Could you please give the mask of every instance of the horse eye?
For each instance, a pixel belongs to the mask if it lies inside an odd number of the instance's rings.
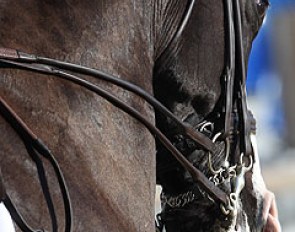
[[[270,5],[270,4],[269,0],[256,0],[258,12],[261,17],[264,17],[268,8]]]

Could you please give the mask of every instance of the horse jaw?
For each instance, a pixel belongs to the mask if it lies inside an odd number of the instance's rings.
[[[251,135],[252,149],[253,147],[254,162],[253,166],[252,175],[248,175],[252,178],[246,178],[246,181],[252,183],[251,189],[249,187],[245,190],[252,195],[257,201],[258,218],[255,226],[262,224],[261,227],[263,229],[258,229],[255,231],[272,232],[281,232],[281,227],[278,218],[278,210],[276,204],[275,198],[273,193],[267,189],[262,175],[261,170],[259,159],[256,139],[255,135]],[[243,210],[242,215],[244,223],[240,226],[244,228],[242,230],[236,227],[235,230],[229,230],[232,231],[253,231],[249,227],[249,225],[247,213]],[[247,202],[243,203],[247,205]]]

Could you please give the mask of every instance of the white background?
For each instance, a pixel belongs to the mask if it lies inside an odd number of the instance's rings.
[[[0,232],[13,232],[15,231],[9,214],[4,205],[2,204],[0,204]]]

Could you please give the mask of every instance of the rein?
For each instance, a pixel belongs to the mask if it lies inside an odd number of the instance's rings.
[[[230,186],[230,192],[227,196],[227,203],[219,205],[222,213],[228,221],[235,222],[238,211],[238,202],[240,198],[240,194],[245,186],[245,177],[246,173],[252,170],[253,162],[253,158],[252,147],[250,137],[251,133],[255,133],[255,120],[251,112],[247,109],[246,92],[246,66],[244,54],[241,16],[241,12],[239,0],[224,0],[225,23],[226,35],[226,59],[224,73],[221,82],[225,92],[221,96],[222,107],[219,112],[224,119],[224,125],[222,130],[211,136],[212,142],[223,141],[225,144],[225,159],[217,171],[212,164],[212,155],[219,155],[215,153],[208,152],[208,167],[210,174],[209,180],[213,182],[215,186],[220,186],[227,182]],[[162,218],[167,216],[174,220],[178,217],[191,217],[195,213],[184,208],[188,205],[198,199],[193,188],[192,189],[176,196],[172,195],[161,194],[161,202],[165,212],[158,215],[158,226],[160,232],[165,226],[165,220]],[[208,134],[213,134],[214,122],[204,121],[201,125],[201,131],[205,131],[206,127],[210,128]],[[208,192],[197,186],[201,196],[216,204],[216,200],[212,198]],[[169,216],[170,214],[177,215],[178,211],[180,216]],[[239,153],[235,154],[238,148]]]
[[[52,76],[66,80],[82,87],[102,97],[143,124],[171,153],[183,167],[189,172],[193,179],[208,196],[214,202],[219,205],[223,214],[234,216],[237,210],[237,201],[245,183],[245,173],[251,170],[252,166],[251,144],[249,138],[250,132],[248,124],[248,115],[245,86],[246,72],[243,49],[240,8],[238,0],[225,0],[226,23],[228,28],[227,49],[227,61],[225,66],[224,83],[226,93],[224,103],[224,129],[212,140],[200,131],[195,130],[172,114],[164,105],[144,90],[133,84],[98,70],[74,64],[22,52],[14,49],[0,48],[0,68],[9,69],[18,69],[42,74],[46,77]],[[95,84],[82,78],[76,74],[85,75],[111,83],[136,94],[146,101],[162,114],[172,120],[177,126],[181,134],[193,141],[209,154],[209,168],[211,154],[216,154],[218,149],[215,143],[217,139],[225,141],[228,154],[223,164],[217,172],[211,166],[210,170],[218,181],[214,181],[207,177],[184,156],[159,129],[137,110],[123,102],[118,98]],[[52,231],[58,231],[58,227],[55,212],[40,156],[48,160],[54,169],[62,195],[65,214],[65,232],[72,232],[72,209],[68,189],[60,167],[49,149],[15,112],[9,104],[0,96],[0,113],[21,138],[30,156],[36,164],[41,186],[48,208],[51,219]],[[12,202],[9,195],[5,191],[0,177],[0,195],[0,201],[2,200],[9,211],[13,219],[22,231],[29,232],[40,232],[29,227]],[[238,163],[234,166],[229,166],[229,153],[233,145],[230,136],[239,134],[241,153]],[[233,184],[230,195],[219,187],[219,179],[221,172],[234,172],[229,181]],[[186,13],[180,28],[182,32],[190,14],[194,1],[190,1],[189,7],[190,11]],[[237,131],[233,126],[233,114],[237,114],[239,118],[239,123]],[[243,157],[249,158],[247,167]],[[181,36],[177,32],[176,37]]]

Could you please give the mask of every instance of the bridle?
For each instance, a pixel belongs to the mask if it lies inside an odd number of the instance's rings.
[[[228,28],[227,49],[227,59],[225,67],[224,82],[225,91],[223,112],[224,116],[224,129],[212,140],[201,132],[195,130],[180,120],[156,99],[144,90],[133,84],[98,70],[93,69],[78,65],[22,52],[14,49],[0,48],[0,68],[18,69],[40,73],[46,76],[52,76],[66,80],[82,87],[104,98],[111,103],[139,121],[166,147],[177,160],[190,174],[195,183],[206,193],[209,199],[219,205],[224,215],[235,215],[237,210],[237,202],[239,195],[245,184],[245,175],[252,167],[252,150],[249,137],[250,133],[245,89],[246,72],[243,49],[240,8],[238,0],[225,0],[226,24]],[[225,161],[218,171],[211,167],[211,171],[217,181],[220,175],[225,172],[234,173],[226,179],[232,183],[232,189],[229,195],[219,187],[217,182],[206,177],[199,169],[189,162],[185,156],[173,145],[165,135],[144,116],[135,109],[123,102],[115,96],[93,83],[76,75],[81,74],[100,79],[118,86],[139,96],[145,100],[158,111],[175,122],[182,136],[188,137],[211,155],[216,153],[218,149],[215,140],[224,140],[228,150],[231,151],[231,136],[239,133],[241,155],[237,164],[230,166],[228,160]],[[40,156],[48,159],[55,171],[63,197],[65,216],[65,232],[71,231],[72,225],[72,210],[69,193],[61,170],[54,156],[42,141],[15,112],[0,95],[0,113],[17,133],[22,140],[29,154],[37,166],[38,175],[51,219],[52,231],[58,231],[57,221],[43,166]],[[0,181],[0,194],[2,188],[4,193],[0,196],[6,207],[10,212],[13,219],[23,232],[41,231],[43,230],[35,230],[30,227],[19,213]],[[237,127],[233,127],[233,114],[238,115],[239,122]],[[189,15],[187,12],[180,30],[183,30]],[[190,1],[189,6],[193,6],[194,1]],[[249,160],[246,166],[246,156]],[[230,159],[230,153],[226,158]],[[175,38],[181,34],[178,33]]]
[[[255,120],[251,112],[247,109],[246,92],[246,64],[244,54],[241,15],[239,0],[224,0],[225,16],[226,46],[226,58],[224,70],[224,75],[222,76],[221,83],[224,89],[220,101],[222,105],[218,109],[218,113],[224,120],[222,130],[214,133],[214,122],[205,120],[197,127],[198,131],[209,135],[213,142],[222,141],[225,145],[225,157],[217,171],[213,166],[212,161],[213,152],[208,151],[208,159],[209,179],[216,186],[221,186],[227,183],[230,185],[230,192],[227,196],[227,203],[219,202],[221,211],[224,216],[231,221],[235,221],[238,211],[238,203],[241,192],[245,186],[245,177],[246,173],[252,170],[253,162],[252,146],[250,138],[251,133],[255,134],[256,126]],[[164,211],[172,212],[171,221],[177,218],[174,213],[179,211],[179,217],[184,217],[186,211],[189,218],[193,215],[186,207],[200,197],[195,193],[194,188],[178,195],[166,195],[163,191],[161,195],[161,202],[165,209]],[[216,204],[217,201],[211,197],[210,193],[197,186],[197,191],[203,197]],[[162,214],[166,217],[167,212],[158,215],[158,231],[162,231],[164,224]]]

